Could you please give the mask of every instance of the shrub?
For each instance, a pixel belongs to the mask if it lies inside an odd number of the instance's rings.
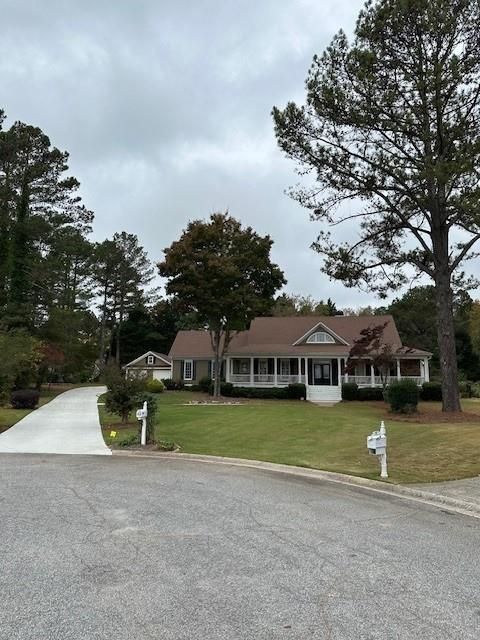
[[[474,383],[473,383],[469,381],[463,381],[459,383],[459,390],[461,398],[470,398],[474,397]]]
[[[442,401],[442,388],[440,382],[426,382],[422,384],[421,395],[421,399],[424,401]]]
[[[167,378],[166,379],[162,379],[162,382],[166,390],[182,390],[184,389],[184,385],[182,382],[173,380],[174,379]]]
[[[109,367],[104,371],[104,376],[108,391],[105,398],[106,409],[110,412],[119,415],[124,423],[128,421],[129,414],[135,407],[138,401],[138,396],[145,388],[145,381],[142,379],[124,377],[119,370],[113,367]]]
[[[123,439],[118,441],[117,445],[120,447],[126,447],[140,444],[140,440],[138,434],[132,434],[128,436],[127,436]]]
[[[353,401],[358,399],[358,384],[354,382],[342,383],[342,399],[346,401]]]
[[[11,392],[10,401],[12,407],[16,409],[34,409],[38,406],[40,393],[38,391],[33,389],[23,389]]]
[[[291,399],[295,399],[300,400],[306,398],[306,388],[305,384],[301,383],[293,383],[288,385],[287,390],[287,397]]]
[[[151,379],[146,382],[146,388],[147,392],[152,393],[162,393],[165,389],[165,387],[162,381],[155,379]]]
[[[179,448],[177,444],[175,442],[169,441],[159,441],[158,444],[158,450],[165,451],[173,451]]]
[[[359,387],[357,393],[357,400],[362,401],[380,401],[384,400],[384,393],[383,388],[379,387]]]
[[[202,392],[208,393],[212,384],[212,379],[208,376],[203,376],[199,381],[198,386]]]
[[[415,381],[407,379],[393,381],[389,386],[387,396],[392,412],[401,413],[411,413],[416,412],[420,393],[420,390]]]
[[[220,389],[220,395],[226,397],[240,397],[235,395],[234,390],[236,389],[233,385],[232,383],[226,382],[221,382]],[[213,395],[214,391],[214,387],[213,383],[211,383],[209,389],[210,396],[211,395]]]

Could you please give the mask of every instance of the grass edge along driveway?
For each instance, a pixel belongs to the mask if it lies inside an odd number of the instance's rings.
[[[158,395],[159,408],[156,431],[157,439],[174,441],[180,445],[182,452],[259,460],[338,472],[370,478],[379,478],[377,457],[369,455],[366,449],[366,435],[379,427],[380,419],[385,419],[388,435],[389,481],[396,483],[428,482],[466,478],[480,474],[480,401],[464,401],[465,410],[478,414],[478,421],[451,424],[432,422],[428,424],[404,422],[387,413],[386,407],[382,403],[346,402],[330,407],[317,406],[307,402],[293,401],[240,400],[240,406],[214,406],[188,405],[190,401],[207,397],[189,392],[167,392]],[[118,417],[109,415],[103,407],[99,407],[104,436],[107,444],[114,444],[136,431],[136,421],[132,418],[131,427],[119,429],[111,424],[118,423]],[[117,430],[117,438],[109,438],[111,428]],[[435,405],[428,403],[430,409]]]

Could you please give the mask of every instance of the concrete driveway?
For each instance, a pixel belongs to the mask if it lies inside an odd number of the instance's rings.
[[[478,548],[480,544],[480,520],[444,512],[439,509],[346,486],[275,475],[254,470],[183,461],[108,457],[0,455],[0,588],[0,640],[60,639],[65,640],[195,640],[478,640],[480,625]]]
[[[111,451],[105,444],[102,436],[97,407],[98,396],[106,391],[105,387],[98,386],[80,388],[68,391],[58,396],[47,404],[32,412],[11,428],[0,435],[0,452],[7,453],[43,453],[111,455]]]

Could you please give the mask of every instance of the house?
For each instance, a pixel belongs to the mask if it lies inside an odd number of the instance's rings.
[[[148,351],[129,363],[123,367],[127,377],[142,377],[160,380],[172,377],[172,363],[169,356],[152,351]]]
[[[419,385],[429,380],[429,352],[405,347],[402,343],[392,316],[339,316],[325,317],[296,316],[292,317],[260,317],[253,320],[249,329],[235,334],[230,344],[221,377],[237,386],[279,387],[298,382],[305,383],[307,390],[307,399],[316,402],[335,402],[341,400],[341,382],[355,382],[360,386],[381,386],[382,381],[370,358],[359,358],[355,363],[354,373],[346,374],[345,365],[353,344],[360,336],[362,330],[371,326],[385,325],[382,336],[385,344],[392,348],[395,365],[390,372],[390,378],[411,378]],[[213,377],[214,356],[208,331],[179,331],[169,353],[172,363],[172,375],[174,379],[188,385],[196,384],[203,376]]]

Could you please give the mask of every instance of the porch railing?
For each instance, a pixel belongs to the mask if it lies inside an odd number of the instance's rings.
[[[234,384],[246,386],[274,386],[275,384],[275,376],[272,374],[255,374],[253,377],[253,385],[250,374],[230,374],[230,381]],[[305,382],[305,375],[287,375],[277,374],[277,386],[285,386],[292,383]]]
[[[359,386],[372,386],[372,378],[370,375],[366,376],[344,375],[342,378],[342,382],[350,382],[355,383]],[[400,379],[408,379],[413,380],[419,387],[425,382],[425,378],[422,376],[401,376]],[[380,376],[374,376],[373,381],[373,386],[382,386],[383,382]],[[387,383],[399,379],[395,376],[390,376],[387,381]]]

